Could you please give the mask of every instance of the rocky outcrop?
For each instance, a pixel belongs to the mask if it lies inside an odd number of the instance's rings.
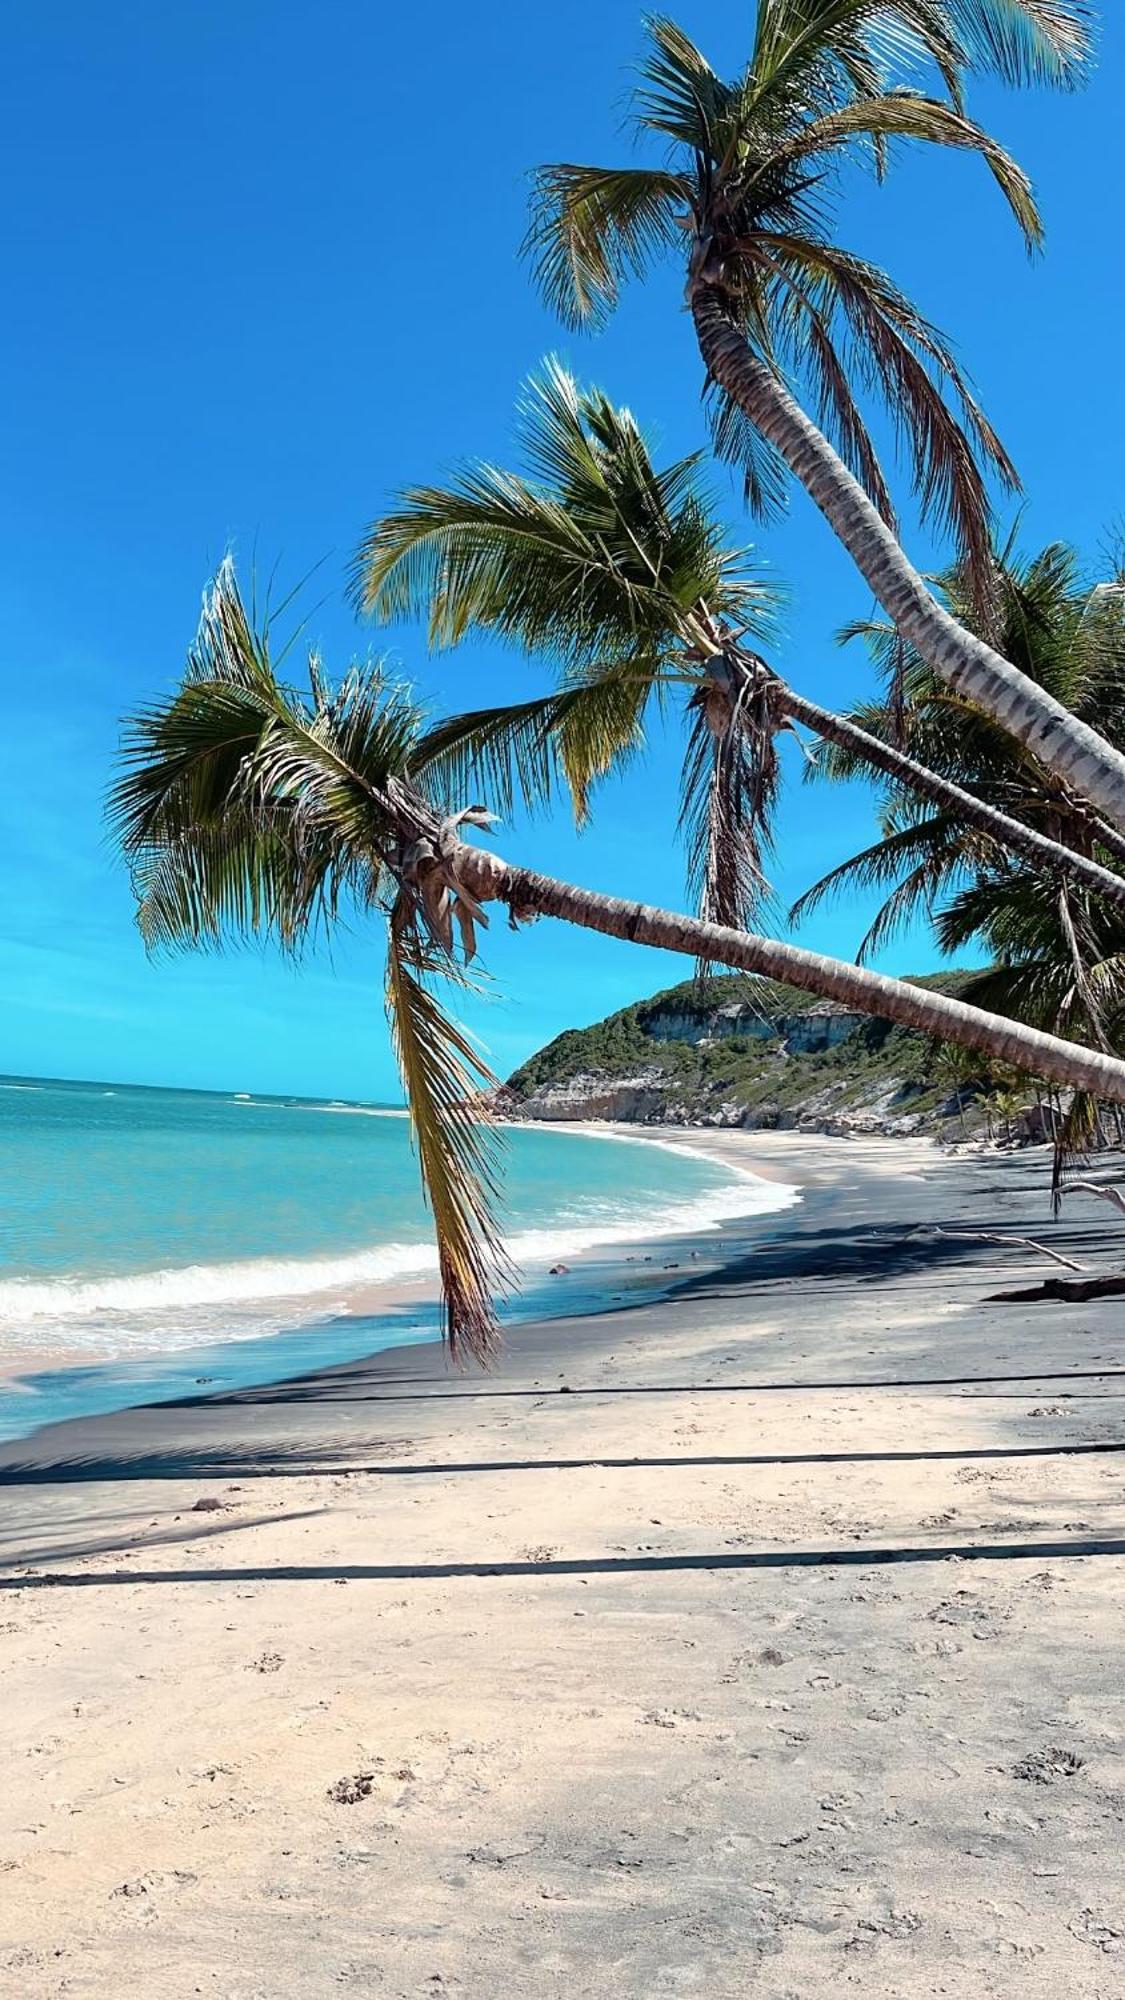
[[[668,1098],[660,1072],[655,1070],[621,1078],[595,1073],[580,1073],[563,1081],[546,1084],[522,1099],[507,1092],[498,1107],[508,1115],[547,1122],[594,1120],[639,1123],[668,1123]]]
[[[506,1091],[497,1097],[496,1110],[504,1117],[541,1122],[605,1121],[674,1127],[695,1126],[760,1130],[803,1130],[829,1133],[908,1134],[923,1128],[926,1120],[908,1109],[910,1092],[902,1104],[898,1087],[883,1088],[869,1104],[846,1109],[837,1102],[842,1086],[829,1087],[797,1108],[775,1102],[749,1106],[734,1098],[711,1095],[684,1100],[658,1073],[619,1079],[604,1073],[581,1073],[563,1082],[547,1083],[522,1098]]]

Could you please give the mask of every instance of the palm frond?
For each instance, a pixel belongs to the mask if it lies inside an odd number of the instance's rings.
[[[708,384],[707,391],[713,448],[717,457],[735,468],[741,475],[745,503],[757,519],[767,524],[780,520],[787,511],[790,474],[784,459],[729,395],[715,384]]]
[[[936,64],[948,86],[956,92],[964,72],[992,73],[1014,85],[1042,84],[1065,89],[1080,86],[1088,72],[1093,46],[1093,13],[1083,0],[864,0],[764,0],[758,11],[757,38],[749,73],[757,81],[760,95],[783,100],[814,84],[865,94],[923,54]]]
[[[851,146],[857,138],[903,139],[978,153],[991,171],[1030,249],[1039,247],[1042,239],[1042,224],[1028,177],[1016,161],[987,132],[954,107],[911,89],[895,88],[868,98],[858,98],[806,123],[774,153],[770,166],[774,171],[781,160],[817,159]]]
[[[928,0],[904,0],[898,5],[873,4],[873,0],[766,0],[758,8],[755,43],[746,78],[746,114],[785,108],[811,98],[834,100],[843,95],[870,95],[885,86],[890,75],[928,54],[952,81],[961,51],[948,19]]]
[[[434,1219],[443,1297],[443,1332],[452,1358],[459,1361],[466,1353],[483,1366],[494,1358],[499,1342],[495,1298],[510,1285],[513,1275],[494,1214],[500,1186],[501,1133],[479,1100],[497,1082],[464,1030],[441,1007],[425,980],[435,968],[410,929],[408,907],[400,900],[390,918],[387,965],[388,1018],[405,1091],[423,1186]]]
[[[602,324],[616,307],[622,283],[630,276],[643,276],[658,257],[683,241],[678,219],[690,212],[691,186],[685,177],[663,169],[588,167],[572,163],[557,163],[539,168],[533,178],[531,217],[523,248],[546,303],[571,328]]]
[[[134,856],[130,874],[137,903],[136,921],[147,952],[155,956],[191,948],[221,949],[225,944],[272,937],[286,953],[296,955],[333,926],[347,897],[363,898],[367,891],[361,870],[341,857],[332,842],[322,842],[317,852],[292,840],[280,819],[268,830],[233,810],[217,821],[194,824],[145,845]]]
[[[944,0],[962,45],[964,67],[992,71],[1013,84],[1043,84],[1062,89],[1078,88],[1087,78],[1094,48],[1094,12],[1083,0]]]
[[[418,739],[411,771],[428,792],[454,797],[485,793],[502,816],[509,817],[519,803],[532,812],[550,804],[560,786],[568,790],[578,825],[587,823],[591,786],[612,768],[622,768],[644,745],[643,711],[662,670],[660,661],[634,661],[627,672],[608,667],[603,673],[528,702],[473,711],[442,719]]]
[[[890,899],[893,907],[883,928],[887,934],[921,907],[929,908],[937,892],[964,869],[964,860],[958,845],[958,829],[950,815],[931,812],[913,824],[897,827],[889,825],[882,839],[833,868],[802,894],[789,910],[789,923],[798,925],[828,899],[842,893],[867,892],[897,884],[905,867],[912,886],[909,894],[896,900],[897,888]]]
[[[921,511],[955,536],[978,614],[985,616],[992,601],[994,570],[991,508],[981,464],[989,466],[1010,489],[1018,483],[1014,467],[979,405],[947,341],[878,267],[835,247],[790,231],[786,236],[765,234],[760,239],[786,283],[796,283],[813,293],[826,324],[831,313],[840,313],[850,340],[854,365],[880,386],[910,460]],[[963,414],[959,423],[946,399],[946,387],[954,394]]]
[[[738,88],[723,83],[688,35],[667,17],[650,16],[646,23],[649,46],[641,62],[635,105],[638,123],[718,165],[737,130],[740,95]]]
[[[702,601],[717,616],[761,639],[770,631],[779,592],[753,571],[745,552],[729,548],[700,475],[698,453],[657,467],[635,419],[595,389],[582,392],[567,371],[551,361],[526,388],[521,407],[521,442],[534,478],[479,463],[463,468],[452,487],[411,488],[393,511],[372,525],[355,562],[355,589],[361,608],[384,620],[411,613],[428,615],[431,644],[455,644],[473,627],[576,664],[663,654]]]

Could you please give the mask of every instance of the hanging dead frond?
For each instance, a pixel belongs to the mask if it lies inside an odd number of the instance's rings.
[[[449,962],[454,958],[454,924],[459,932],[465,965],[471,964],[476,952],[476,925],[488,929],[489,917],[460,876],[457,861],[460,845],[459,828],[466,824],[486,829],[496,822],[496,817],[481,806],[471,806],[443,819],[434,837],[420,837],[404,852],[400,874],[408,896],[417,906],[434,943]]]
[[[443,1300],[443,1337],[454,1361],[467,1355],[487,1367],[499,1349],[496,1297],[508,1290],[515,1276],[494,1213],[499,1194],[502,1134],[481,1097],[498,1083],[464,1029],[444,1011],[426,981],[435,972],[449,970],[419,940],[409,899],[400,895],[390,917],[387,962],[387,1013],[406,1097],[424,1192],[434,1218]]]
[[[1056,1219],[1060,1214],[1067,1178],[1079,1161],[1097,1148],[1100,1126],[1097,1100],[1089,1092],[1075,1091],[1070,1105],[1056,1126],[1053,1147],[1051,1193],[1052,1211]]]
[[[1069,886],[1063,881],[1058,890],[1058,907],[1060,926],[1073,971],[1074,982],[1069,1013],[1078,1002],[1084,1014],[1091,1042],[1108,1052],[1112,1051],[1100,1002],[1091,980],[1090,969],[1079,939]]]
[[[748,929],[769,892],[764,859],[772,847],[772,818],[781,777],[775,739],[780,720],[773,703],[773,681],[766,671],[750,672],[737,659],[723,657],[708,663],[705,680],[687,704],[693,717],[685,758],[679,828],[687,843],[689,878],[703,919],[737,929]]]

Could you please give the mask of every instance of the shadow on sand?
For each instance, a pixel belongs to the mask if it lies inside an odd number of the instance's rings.
[[[774,1570],[790,1568],[874,1568],[890,1564],[923,1564],[953,1561],[1065,1560],[1095,1557],[1125,1558],[1125,1538],[1093,1538],[1064,1541],[985,1542],[921,1546],[898,1545],[822,1550],[780,1549],[756,1552],[603,1557],[525,1561],[315,1565],[275,1565],[249,1568],[221,1567],[175,1571],[49,1572],[17,1577],[0,1577],[0,1591],[67,1588],[98,1588],[135,1585],[394,1582],[437,1580],[617,1576],[706,1571],[724,1572]]]

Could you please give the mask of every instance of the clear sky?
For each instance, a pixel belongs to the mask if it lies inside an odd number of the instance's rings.
[[[323,558],[305,599],[313,636],[332,665],[385,640],[357,628],[343,598],[344,570],[362,529],[399,484],[438,476],[465,454],[505,455],[519,381],[552,348],[632,407],[672,454],[701,443],[698,367],[673,274],[632,296],[610,331],[595,342],[564,337],[536,302],[518,258],[529,168],[543,159],[621,157],[624,96],[641,35],[637,0],[558,0],[548,6],[371,5],[369,0],[43,0],[5,11],[0,117],[4,308],[0,320],[0,648],[5,703],[0,763],[0,1070],[367,1097],[396,1094],[381,1008],[381,945],[373,931],[296,973],[264,953],[147,964],[131,925],[129,885],[106,843],[101,810],[122,711],[171,685],[192,635],[202,585],[227,548],[292,582]],[[1120,114],[1125,78],[1125,22],[1108,6],[1098,78],[1076,99],[978,89],[973,106],[1033,172],[1049,225],[1047,258],[1030,265],[982,168],[947,156],[901,167],[886,190],[858,178],[844,224],[849,241],[882,259],[956,340],[1026,481],[1026,538],[1071,537],[1092,557],[1122,510],[1117,475],[1123,417]],[[513,937],[499,919],[486,945],[496,993],[472,1013],[502,1073],[554,1033],[688,974],[687,963],[544,924]],[[609,890],[683,907],[682,871],[672,834],[676,746],[669,740],[634,774],[603,792],[594,829],[578,840],[564,820],[501,830],[512,856]],[[757,544],[794,596],[779,664],[813,696],[841,704],[863,690],[862,660],[833,646],[837,625],[869,608],[864,586],[800,492],[785,523]],[[777,882],[783,903],[874,832],[868,793],[793,785],[782,818]],[[393,636],[403,667],[444,707],[517,697],[543,680],[517,656],[478,644],[436,659],[409,630]],[[738,66],[751,9],[725,0],[682,0],[678,17],[722,69]],[[850,957],[863,928],[855,905],[824,911],[801,940]],[[880,961],[890,971],[934,965],[933,944],[916,933]],[[726,483],[731,523],[753,538]]]

